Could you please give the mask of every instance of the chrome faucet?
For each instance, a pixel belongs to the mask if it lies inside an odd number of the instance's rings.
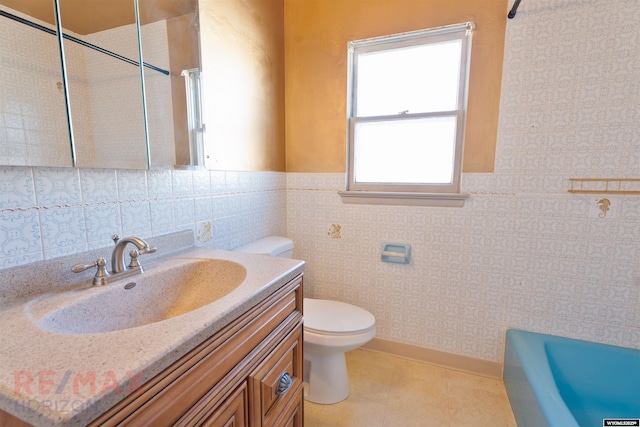
[[[111,267],[113,276],[125,277],[132,274],[144,272],[142,266],[138,260],[138,256],[142,254],[154,253],[158,249],[149,246],[148,242],[136,237],[129,237],[122,239],[116,234],[112,238],[116,245],[112,253]],[[98,267],[96,273],[93,279],[93,286],[102,286],[106,285],[110,274],[106,269],[106,261],[101,257],[94,262],[85,264],[77,264],[72,267],[73,272],[78,273],[94,267]],[[130,243],[135,245],[137,249],[130,251],[130,263],[125,268],[125,256],[124,252],[125,248]]]
[[[127,237],[121,239],[118,235],[114,235],[112,238],[115,244],[112,254],[111,264],[112,274],[119,274],[129,270],[143,272],[142,266],[138,260],[138,255],[153,253],[157,250],[155,247],[150,247],[146,241],[136,237]],[[130,252],[131,259],[129,265],[125,268],[125,247],[130,243],[134,245],[138,248]]]

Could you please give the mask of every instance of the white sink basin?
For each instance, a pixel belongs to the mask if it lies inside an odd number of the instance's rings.
[[[47,331],[65,334],[90,334],[128,329],[162,321],[182,315],[205,306],[224,297],[238,287],[245,279],[247,272],[244,266],[233,261],[218,259],[201,259],[185,261],[169,267],[161,266],[144,273],[115,281],[103,287],[80,290],[37,300],[27,306],[26,310],[37,326]]]

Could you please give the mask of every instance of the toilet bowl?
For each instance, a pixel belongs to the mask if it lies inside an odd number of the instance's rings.
[[[349,386],[345,353],[361,346],[372,339],[376,333],[375,318],[371,313],[357,306],[338,301],[304,298],[303,307],[304,388],[305,399],[315,403],[324,404],[338,403],[349,396]],[[293,242],[289,239],[276,236],[271,236],[237,248],[236,252],[253,253],[291,258],[293,250]]]
[[[371,313],[359,307],[344,302],[305,298],[303,302],[304,318],[304,355],[306,372],[305,393],[305,398],[313,403],[328,404],[337,403],[347,398],[349,394],[349,387],[345,353],[361,346],[371,340],[375,335],[375,318]]]

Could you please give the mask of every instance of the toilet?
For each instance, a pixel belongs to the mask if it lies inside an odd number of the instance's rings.
[[[349,394],[349,384],[345,356],[345,352],[358,348],[372,339],[376,333],[375,318],[371,313],[359,307],[338,301],[304,298],[303,303],[304,324],[303,329],[305,400],[321,404],[334,404],[346,399]],[[234,250],[239,252],[261,254],[273,256],[291,258],[293,251],[293,242],[285,237],[272,236],[249,243]]]

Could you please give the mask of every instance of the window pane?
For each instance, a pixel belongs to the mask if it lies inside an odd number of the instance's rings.
[[[440,111],[450,111],[458,109],[458,88],[460,76],[461,40],[455,40],[444,42],[367,53],[358,54],[357,73],[356,115],[360,117],[384,115],[394,115],[404,111],[411,113],[418,113]]]
[[[445,184],[452,183],[456,136],[456,116],[448,117],[427,118],[374,122],[357,122],[355,128],[354,165],[354,182],[363,183]]]

